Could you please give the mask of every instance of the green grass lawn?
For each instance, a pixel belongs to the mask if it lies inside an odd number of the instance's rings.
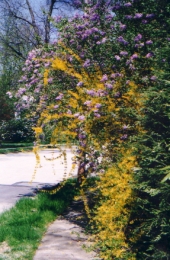
[[[33,143],[1,143],[0,148],[0,154],[13,153],[15,152],[30,151],[33,149]]]
[[[76,180],[68,180],[60,190],[56,194],[52,194],[41,192],[36,196],[32,198],[24,198],[20,200],[16,203],[16,206],[0,215],[0,260],[14,260],[18,259],[27,260],[32,260],[36,249],[37,249],[42,237],[46,230],[47,226],[59,216],[67,207],[77,193],[76,184]]]
[[[32,151],[33,149],[33,143],[12,143],[8,142],[10,143],[1,143],[0,146],[0,154],[4,154],[11,153],[21,152]],[[46,143],[44,143],[40,144],[40,147],[45,148],[56,148],[56,147],[61,145],[65,145],[67,143],[61,142],[57,145],[54,145]],[[71,145],[76,145],[77,143],[75,142]]]

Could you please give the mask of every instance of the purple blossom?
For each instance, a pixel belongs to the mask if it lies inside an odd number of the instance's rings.
[[[77,86],[79,87],[83,86],[83,82],[81,81],[79,82],[78,82]]]
[[[132,3],[129,2],[124,4],[125,7],[129,7],[132,6]]]
[[[135,42],[137,42],[141,40],[142,39],[142,35],[140,34],[138,34],[134,39]]]
[[[149,58],[153,57],[153,53],[149,53],[144,57]]]
[[[84,29],[84,25],[78,25],[75,27],[79,30],[80,30]]]
[[[98,96],[102,97],[107,96],[108,92],[101,89],[100,88],[97,92],[97,96]]]
[[[132,18],[132,15],[125,15],[125,18],[129,20],[133,19]]]
[[[28,80],[27,77],[28,76],[23,76],[22,75],[21,80],[24,81]]]
[[[124,43],[122,44],[127,45],[129,43],[121,36],[120,35],[117,39],[117,41],[120,43]]]
[[[40,81],[38,80],[40,79],[35,79],[33,80],[28,84],[32,85]]]
[[[56,105],[52,108],[56,109],[60,106],[58,105]]]
[[[89,36],[87,34],[83,34],[82,36],[82,40],[84,40]]]
[[[34,75],[29,79],[31,80],[35,79],[36,76]]]
[[[28,89],[32,86],[30,84],[27,84],[25,85]]]
[[[126,51],[121,51],[120,54],[122,56],[127,56],[128,54],[128,52]]]
[[[99,29],[97,27],[93,27],[91,28],[92,32],[99,32]]]
[[[23,97],[22,95],[22,100],[25,101],[29,100],[28,99],[28,96],[24,95]]]
[[[129,65],[131,62],[131,60],[127,60],[126,63],[126,65]]]
[[[105,43],[107,39],[105,36],[101,41],[101,43]]]
[[[76,113],[75,112],[74,117],[79,117],[80,113]]]
[[[98,118],[100,118],[102,116],[98,113],[94,113],[94,116]]]
[[[134,17],[134,19],[139,19],[143,17],[143,14],[141,13],[136,13]]]
[[[35,67],[35,68],[39,68],[40,66],[40,64],[36,64]]]
[[[101,77],[103,78],[99,81],[103,82],[108,80],[108,76],[105,74]]]
[[[129,135],[125,134],[119,138],[122,140],[125,140],[129,137],[127,136]]]
[[[146,14],[146,18],[153,18],[155,16],[152,12],[152,14]]]
[[[81,52],[80,55],[81,58],[84,58],[85,53],[83,52]]]
[[[97,108],[101,108],[103,106],[99,103],[98,103],[94,106]]]
[[[143,19],[142,22],[143,24],[147,24],[149,22],[145,19]]]
[[[117,5],[113,6],[113,12],[115,10],[119,10],[121,8],[120,4],[115,4]]]
[[[90,18],[91,21],[96,21],[100,19],[100,16],[99,15],[95,13],[96,14],[93,14]]]
[[[153,81],[154,81],[158,78],[154,75],[149,78]]]
[[[26,92],[26,89],[24,88],[19,88],[18,92],[16,92],[20,95],[21,95]]]
[[[147,40],[146,43],[148,45],[153,44],[153,41],[151,40]]]
[[[110,22],[112,20],[113,16],[111,15],[107,15],[106,18],[106,20]]]
[[[80,142],[80,146],[85,147],[86,147],[86,143],[84,142]],[[83,165],[82,163],[81,165]]]
[[[84,115],[80,115],[79,117],[78,115],[78,119],[82,121],[86,120],[85,119],[85,116]]]
[[[71,61],[72,63],[73,59],[70,55],[69,60],[70,63]]]
[[[102,43],[99,41],[97,41],[96,44],[99,45]]]
[[[30,65],[31,63],[31,61],[30,60],[26,60],[25,65]]]
[[[48,81],[48,83],[52,83],[53,82],[53,78],[49,78]]]
[[[130,64],[129,67],[131,70],[135,70],[135,68],[133,64]]]
[[[96,92],[93,90],[88,90],[85,92],[89,95],[94,97],[95,95],[96,97]]]
[[[45,69],[46,68],[50,66],[50,62],[48,62],[44,64]]]
[[[9,90],[6,94],[10,97],[8,98],[12,98],[13,96],[11,92]]]
[[[54,21],[57,23],[61,21],[62,17],[60,16],[56,16],[58,17],[54,17]]]
[[[80,139],[85,139],[86,137],[86,135],[84,134],[79,134],[78,137]]]
[[[120,30],[123,31],[125,30],[127,26],[124,24],[120,24]]]
[[[105,83],[105,87],[108,89],[113,89],[113,85],[109,83]]]
[[[103,31],[100,31],[100,34],[103,36],[107,33]]]
[[[39,93],[40,91],[40,89],[39,88],[35,88],[34,93]]]
[[[121,94],[120,92],[116,92],[114,95],[114,97],[118,98],[122,95]]]
[[[72,114],[71,110],[68,109],[67,111],[68,112],[66,113],[71,115]]]
[[[122,129],[123,127],[123,130],[127,130],[128,128],[128,126],[127,125],[123,125]]]
[[[119,55],[115,55],[115,59],[118,61],[121,60],[120,56]]]
[[[138,57],[138,55],[136,53],[134,54],[129,58],[132,60],[139,58]]]
[[[118,73],[113,73],[111,74],[111,78],[121,77],[122,75],[123,74],[116,72]]]
[[[135,44],[135,48],[143,47],[144,45],[144,43],[139,43],[141,44]]]
[[[72,38],[69,42],[71,43],[69,44],[73,44],[75,42]]]
[[[90,65],[90,60],[88,59],[84,62],[83,67],[89,67]]]
[[[87,100],[88,101],[84,102],[84,105],[88,105],[87,106],[91,105],[91,100]]]
[[[64,95],[61,93],[60,92],[59,96],[58,96],[54,99],[58,100],[61,100],[62,99]]]

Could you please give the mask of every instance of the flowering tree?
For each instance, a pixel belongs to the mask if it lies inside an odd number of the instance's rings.
[[[60,36],[55,44],[48,48],[34,50],[30,53],[23,70],[25,74],[21,79],[21,87],[16,94],[19,99],[17,106],[18,110],[31,109],[37,123],[36,133],[38,137],[47,126],[51,125],[53,143],[57,143],[60,138],[64,136],[67,141],[78,140],[77,158],[79,162],[79,170],[80,180],[92,172],[103,173],[97,186],[101,196],[94,220],[98,229],[97,236],[103,259],[142,259],[146,258],[160,259],[169,255],[169,242],[163,247],[165,237],[169,237],[169,228],[167,213],[163,213],[164,208],[163,203],[168,206],[168,201],[165,197],[168,182],[163,184],[159,175],[163,174],[162,167],[167,165],[169,157],[163,159],[161,153],[165,155],[166,147],[164,139],[168,140],[167,130],[169,99],[164,96],[167,92],[169,64],[167,46],[169,42],[169,1],[153,1],[149,0],[147,5],[142,1],[107,3],[103,1],[95,3],[88,2],[85,6],[84,13],[75,16],[71,19],[59,19],[56,26],[60,32]],[[164,228],[160,228],[163,224],[157,216],[158,210],[162,215],[168,230],[165,236]],[[149,139],[149,135],[161,142],[162,151],[157,148],[155,141]],[[167,103],[166,110],[162,112],[161,106],[162,98]],[[161,161],[153,161],[156,155]],[[144,213],[141,218],[141,207]],[[157,241],[153,240],[156,233]],[[155,110],[156,116],[152,121]],[[155,101],[158,100],[158,109]],[[158,170],[154,172],[155,165]],[[155,179],[151,178],[152,172]],[[163,72],[159,71],[161,66]],[[155,231],[158,224],[159,229]]]

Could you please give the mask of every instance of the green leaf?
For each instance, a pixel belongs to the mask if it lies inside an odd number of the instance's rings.
[[[168,173],[163,179],[161,182],[162,183],[168,180],[170,180],[170,173]]]
[[[170,166],[166,166],[166,167],[159,169],[162,170],[170,170]]]

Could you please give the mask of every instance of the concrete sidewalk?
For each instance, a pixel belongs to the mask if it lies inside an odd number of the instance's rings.
[[[82,248],[85,247],[87,250],[92,243],[88,241],[88,236],[84,234],[84,228],[87,224],[87,220],[84,211],[84,206],[82,201],[80,202],[73,202],[72,204],[63,215],[51,224],[48,229],[42,240],[40,245],[34,256],[33,260],[92,260],[101,260],[95,251],[90,252]]]

